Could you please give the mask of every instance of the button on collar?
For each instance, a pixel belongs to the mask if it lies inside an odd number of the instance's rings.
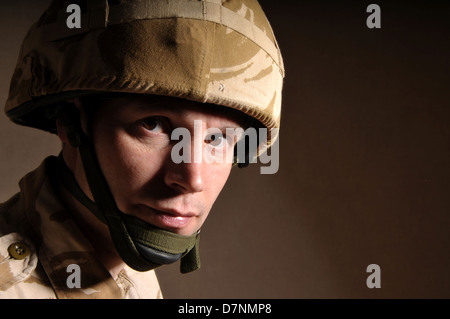
[[[27,257],[30,253],[30,249],[28,245],[26,243],[22,242],[15,242],[8,247],[8,251],[11,257],[17,260],[21,260]]]

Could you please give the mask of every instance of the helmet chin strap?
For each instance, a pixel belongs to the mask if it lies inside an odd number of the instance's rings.
[[[59,170],[61,174],[63,184],[72,194],[76,198],[104,223],[108,226],[114,244],[120,256],[127,265],[138,271],[147,271],[163,265],[175,262],[181,258],[180,269],[181,273],[187,273],[200,268],[199,247],[200,231],[190,236],[184,236],[158,228],[130,215],[121,212],[118,208],[97,160],[94,145],[81,128],[79,111],[75,106],[67,106],[62,109],[61,121],[64,126],[71,145],[79,149],[80,154],[88,183],[95,201],[91,201],[80,188],[72,173],[65,163],[61,154],[59,158]]]

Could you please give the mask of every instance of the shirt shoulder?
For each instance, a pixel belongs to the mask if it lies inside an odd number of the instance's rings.
[[[27,239],[18,233],[10,233],[0,237],[0,299],[29,299],[56,298],[53,289],[42,279],[47,277],[40,275],[38,259],[34,245]]]
[[[29,278],[31,274],[35,269],[37,265],[37,257],[34,248],[30,242],[25,240],[22,236],[17,233],[10,233],[0,237],[0,297],[6,291],[15,285]]]

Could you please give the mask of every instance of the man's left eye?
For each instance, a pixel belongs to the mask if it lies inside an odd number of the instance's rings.
[[[213,134],[206,136],[205,141],[206,143],[211,145],[212,146],[217,148],[220,147],[225,147],[225,144],[227,141],[226,137],[222,134],[215,133],[217,134]]]
[[[163,124],[161,120],[151,117],[153,118],[148,118],[142,121],[142,125],[145,129],[153,132],[158,133],[163,131]]]

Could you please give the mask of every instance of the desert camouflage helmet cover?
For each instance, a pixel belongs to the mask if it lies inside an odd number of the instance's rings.
[[[272,30],[264,13],[256,0],[111,0],[67,1],[55,0],[31,28],[23,42],[4,111],[14,122],[54,132],[55,124],[47,119],[48,106],[75,96],[97,92],[122,92],[163,95],[177,97],[235,108],[258,120],[268,128],[280,128],[281,95],[284,73],[283,61]],[[67,23],[69,15],[67,5],[76,3],[81,7],[81,28],[68,28]],[[268,144],[274,141],[276,134]]]

